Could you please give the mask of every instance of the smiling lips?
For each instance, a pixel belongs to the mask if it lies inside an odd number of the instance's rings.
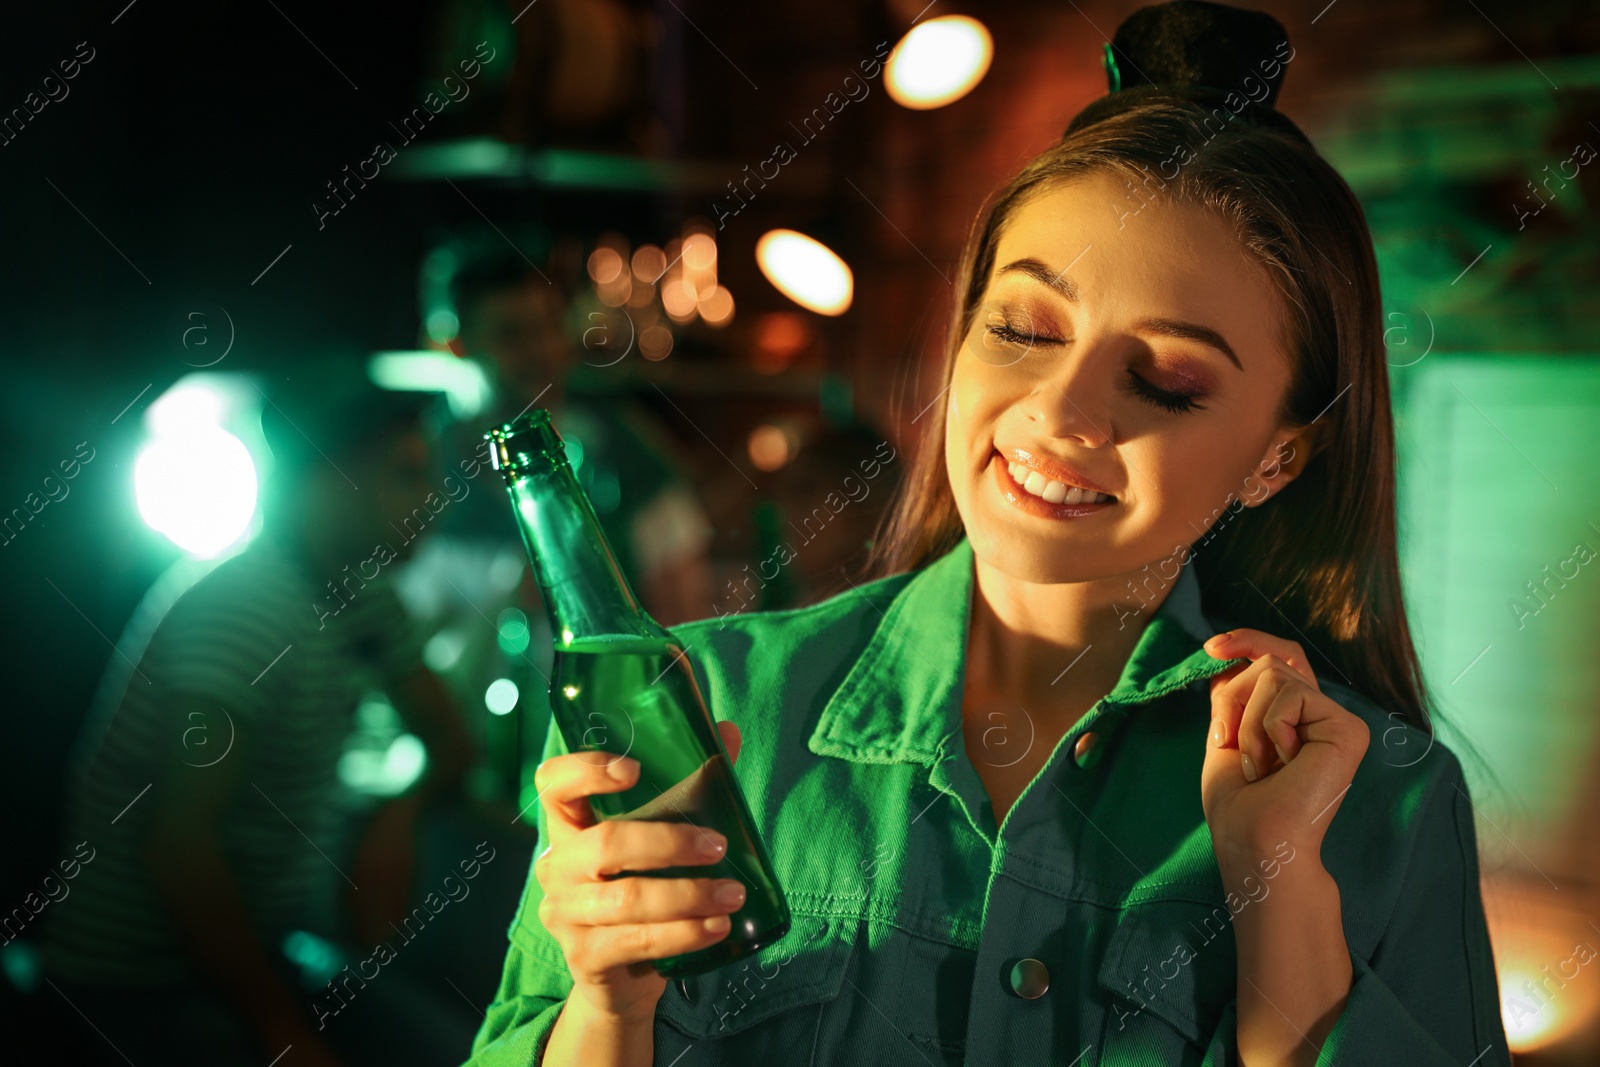
[[[1011,459],[997,453],[991,462],[1001,494],[1013,504],[1030,513],[1052,518],[1069,518],[1100,512],[1115,503],[1115,497],[1053,478],[1034,466],[1053,466],[1047,461],[1041,461],[1021,450],[1014,450]]]

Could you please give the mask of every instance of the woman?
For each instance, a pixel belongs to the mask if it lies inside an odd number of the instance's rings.
[[[1143,9],[1121,27],[1106,59],[1112,87],[998,195],[979,219],[965,254],[943,388],[926,413],[927,436],[875,557],[885,576],[808,609],[724,617],[676,628],[697,665],[747,796],[795,915],[790,933],[755,959],[669,985],[646,962],[719,941],[740,898],[720,899],[721,880],[605,878],[614,872],[704,862],[693,826],[596,823],[585,797],[626,787],[636,762],[566,754],[553,734],[538,776],[541,837],[498,994],[475,1046],[473,1063],[694,1064],[1509,1064],[1482,905],[1470,803],[1456,757],[1432,740],[1425,693],[1403,613],[1396,553],[1393,444],[1376,267],[1362,211],[1347,186],[1271,102],[1292,53],[1275,19],[1218,5],[1186,2]]]

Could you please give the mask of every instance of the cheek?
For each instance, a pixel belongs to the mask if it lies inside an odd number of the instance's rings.
[[[980,368],[972,369],[972,362],[962,357],[957,363],[945,396],[937,402],[945,404],[945,444],[947,460],[952,472],[967,473],[987,450],[993,437],[998,391]]]
[[[993,366],[971,355],[971,339],[958,356],[950,382],[947,421],[963,428],[970,442],[973,435],[984,432],[992,436],[996,419],[1015,398],[1019,381],[1017,370]]]
[[[947,473],[958,512],[966,516],[973,483],[973,468],[982,423],[977,410],[982,393],[978,383],[963,365],[964,360],[958,360],[945,396],[936,402],[945,404],[945,427],[943,443]]]
[[[1159,525],[1192,542],[1243,494],[1243,479],[1250,469],[1247,445],[1224,425],[1207,421],[1146,438],[1125,450],[1126,462],[1135,479],[1136,501],[1159,516]]]

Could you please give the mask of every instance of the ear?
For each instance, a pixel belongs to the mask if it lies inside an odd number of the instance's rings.
[[[1283,428],[1273,437],[1256,468],[1247,480],[1244,502],[1246,506],[1258,506],[1280,491],[1298,477],[1312,457],[1321,449],[1322,426],[1313,423],[1307,426]]]

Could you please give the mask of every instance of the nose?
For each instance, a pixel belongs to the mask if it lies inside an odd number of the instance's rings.
[[[1026,421],[1042,436],[1077,440],[1085,447],[1097,447],[1110,443],[1112,432],[1109,398],[1111,383],[1107,381],[1110,353],[1076,342],[1071,352],[1062,356],[1053,371],[1037,380],[1020,405]]]

